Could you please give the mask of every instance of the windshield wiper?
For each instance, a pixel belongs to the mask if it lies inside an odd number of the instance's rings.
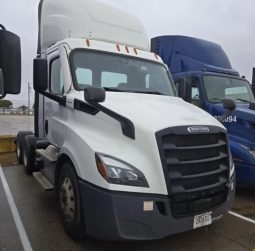
[[[156,91],[137,91],[139,90],[135,91],[136,90],[132,91],[129,92],[139,93],[148,94],[165,95],[166,94]]]
[[[105,91],[116,92],[125,92],[126,90],[113,87],[104,87]]]
[[[162,93],[157,91],[143,91],[135,90],[121,89],[113,87],[104,87],[105,91],[116,92],[122,92],[137,93],[151,94],[162,95],[166,95]]]
[[[212,98],[209,100],[215,101],[219,101],[224,102],[224,99],[218,98]]]
[[[250,101],[243,99],[237,98],[236,100],[242,101],[248,103],[252,103]]]

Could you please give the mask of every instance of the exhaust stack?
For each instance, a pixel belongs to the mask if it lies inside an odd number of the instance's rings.
[[[255,68],[253,68],[252,82],[252,86],[255,86]]]
[[[252,90],[255,97],[255,68],[253,68],[252,82],[252,85],[251,83],[252,86]]]

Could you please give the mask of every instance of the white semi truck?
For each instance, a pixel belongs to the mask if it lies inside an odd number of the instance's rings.
[[[65,230],[72,238],[77,239],[86,236],[107,240],[144,240],[159,239],[169,235],[208,225],[219,218],[229,210],[233,202],[235,187],[235,175],[233,162],[229,150],[227,132],[221,123],[207,113],[177,97],[176,91],[169,71],[158,55],[149,52],[149,46],[145,31],[139,20],[124,12],[96,1],[84,0],[43,0],[39,6],[39,30],[38,55],[34,62],[35,116],[35,132],[20,132],[17,137],[17,156],[20,163],[24,163],[26,174],[33,174],[46,190],[55,189]]]

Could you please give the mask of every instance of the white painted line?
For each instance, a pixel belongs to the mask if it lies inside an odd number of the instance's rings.
[[[9,186],[7,182],[1,166],[0,167],[0,176],[4,189],[9,205],[15,222],[24,250],[25,251],[32,251],[32,248],[29,241],[23,225],[19,214],[14,200],[11,193]]]
[[[234,216],[242,219],[251,223],[255,224],[255,220],[251,219],[236,213],[235,212],[229,211],[229,215],[230,214]]]

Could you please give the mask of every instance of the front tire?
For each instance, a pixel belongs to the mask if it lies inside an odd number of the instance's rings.
[[[19,164],[23,164],[23,144],[24,140],[27,135],[33,135],[33,132],[29,131],[20,131],[22,132],[18,132],[16,140],[16,156]]]
[[[30,175],[34,172],[37,171],[35,163],[36,157],[36,141],[39,139],[33,135],[29,135],[24,138],[23,147],[23,163],[26,174]]]
[[[57,188],[57,194],[59,207],[60,209],[62,222],[65,230],[73,240],[78,240],[85,236],[84,217],[83,218],[82,203],[78,183],[78,178],[76,173],[72,164],[67,162],[62,165]]]

